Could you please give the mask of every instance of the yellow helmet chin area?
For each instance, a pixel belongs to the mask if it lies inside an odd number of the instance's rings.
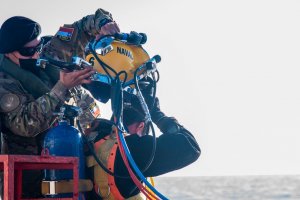
[[[121,41],[116,40],[112,40],[110,44],[111,45],[103,44],[107,46],[100,51],[95,48],[95,52],[97,53],[97,57],[100,59],[101,63],[99,63],[93,54],[89,53],[86,57],[86,61],[92,64],[95,70],[100,74],[106,76],[108,71],[110,77],[115,78],[116,74],[114,73],[118,73],[124,70],[127,74],[127,78],[125,82],[132,80],[134,78],[134,74],[137,69],[148,61],[150,58],[147,52],[143,49],[141,45],[133,45],[125,43]],[[123,73],[120,77],[121,81],[124,81],[125,76]],[[113,69],[115,72],[110,69],[102,65],[106,65]],[[138,75],[144,71],[142,69],[138,74]],[[93,46],[99,46],[97,43]],[[107,72],[103,69],[106,68]],[[100,46],[104,46],[101,43]]]

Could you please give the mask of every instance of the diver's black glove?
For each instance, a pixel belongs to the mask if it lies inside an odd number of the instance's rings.
[[[160,108],[159,100],[158,98],[154,96],[154,81],[149,77],[148,77],[139,81],[139,86],[143,96],[149,109],[152,121],[154,122],[161,131],[162,133],[167,134],[172,134],[177,133],[181,130],[181,126],[182,127],[174,117],[168,117],[162,112]]]
[[[180,132],[181,128],[182,127],[174,117],[169,117],[165,116],[158,121],[156,123],[157,126],[163,134],[175,134]]]
[[[152,78],[148,77],[146,77],[139,81],[139,87],[147,105],[153,122],[155,123],[157,121],[161,118],[165,116],[163,112],[161,112],[158,98],[156,97],[155,96],[154,86],[155,84]]]
[[[153,107],[153,108],[150,114],[151,114],[152,121],[155,123],[162,133],[167,134],[174,134],[179,132],[181,128],[181,126],[178,122],[174,117],[168,117],[160,110],[159,99],[156,97],[154,101],[155,101]]]
[[[166,117],[164,113],[162,112],[160,108],[159,99],[156,97],[155,96],[154,102],[152,106],[151,110],[149,109],[152,121],[156,124],[158,124],[156,123],[162,119],[162,118]]]

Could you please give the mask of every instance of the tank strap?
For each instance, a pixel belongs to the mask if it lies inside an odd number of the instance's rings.
[[[72,193],[73,191],[74,185],[74,181],[72,180],[62,180],[58,181],[43,181],[42,184],[42,194],[47,195],[52,195],[64,193]],[[80,192],[84,192],[91,191],[93,187],[92,181],[87,179],[80,179],[78,183],[78,191]]]

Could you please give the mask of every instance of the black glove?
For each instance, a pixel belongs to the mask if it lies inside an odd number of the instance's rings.
[[[146,77],[139,81],[139,87],[147,105],[153,122],[155,123],[160,119],[165,116],[163,112],[161,112],[158,98],[156,97],[155,96],[155,87],[154,89],[155,84],[152,78],[148,77]]]
[[[156,122],[155,122],[157,126],[163,134],[174,134],[179,133],[182,127],[174,117],[169,117],[165,116],[161,118],[160,119],[160,120]]]
[[[160,109],[159,99],[156,97],[155,96],[154,102],[152,106],[152,110],[151,108],[150,113],[152,120],[155,124],[163,118],[166,117],[165,115]]]
[[[180,132],[181,128],[182,127],[174,117],[167,117],[160,109],[159,100],[157,97],[154,99],[154,103],[150,113],[152,120],[157,126],[163,134],[174,134]]]
[[[151,78],[146,88],[141,89],[142,93],[149,108],[150,114],[153,122],[155,123],[162,133],[167,134],[173,134],[177,133],[181,130],[181,126],[182,127],[174,117],[168,117],[162,112],[160,108],[159,99],[156,97],[154,97],[154,88],[153,81]]]
[[[175,118],[171,117],[167,117],[160,109],[159,99],[158,98],[154,96],[154,81],[149,77],[148,77],[139,81],[139,86],[143,96],[149,109],[152,120],[157,126],[161,131],[162,133],[167,134],[172,134],[177,133],[181,130],[181,126]],[[138,97],[133,97],[131,103],[134,107],[140,107],[140,103],[137,98]]]
[[[153,110],[159,110],[159,108],[156,108],[154,109],[155,105],[154,90],[154,83],[152,79],[148,77],[146,78],[148,79],[145,78],[139,81],[138,84],[145,101],[148,107],[150,114],[154,111]],[[134,107],[137,110],[141,112],[144,112],[140,102],[137,96],[126,92],[125,90],[124,92],[124,103],[125,107],[128,106]]]

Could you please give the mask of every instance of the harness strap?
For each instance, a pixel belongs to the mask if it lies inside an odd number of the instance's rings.
[[[94,166],[94,189],[97,194],[101,196],[101,198],[109,200],[121,200],[125,199],[120,193],[115,183],[114,177],[110,175],[109,175],[98,165],[97,164],[95,160],[91,155],[87,159],[87,166],[89,167]],[[103,162],[104,166],[106,166],[109,171],[114,172],[114,165],[116,153],[118,147],[117,143],[115,139],[111,138],[111,135],[110,135],[94,143],[94,148],[97,155],[101,162]]]
[[[94,167],[94,189],[97,194],[103,199],[108,200],[123,200],[125,199],[121,194],[119,190],[116,185],[114,176],[108,174],[98,165],[93,156],[89,156],[87,159],[87,167]],[[118,144],[115,137],[114,139],[114,134],[111,134],[100,140],[94,143],[94,147],[96,155],[103,164],[110,171],[114,174],[114,166],[117,148],[118,148]],[[127,198],[127,200],[144,200],[140,194]]]
[[[115,198],[119,200],[124,199],[124,198],[120,193],[116,185],[114,177],[111,175],[107,174],[108,178],[108,184],[111,189],[111,191],[115,197]],[[107,165],[108,169],[113,173],[114,173],[114,164],[116,155],[116,151],[118,147],[117,142],[115,142],[115,143],[111,150],[110,154],[108,158],[108,162]]]

